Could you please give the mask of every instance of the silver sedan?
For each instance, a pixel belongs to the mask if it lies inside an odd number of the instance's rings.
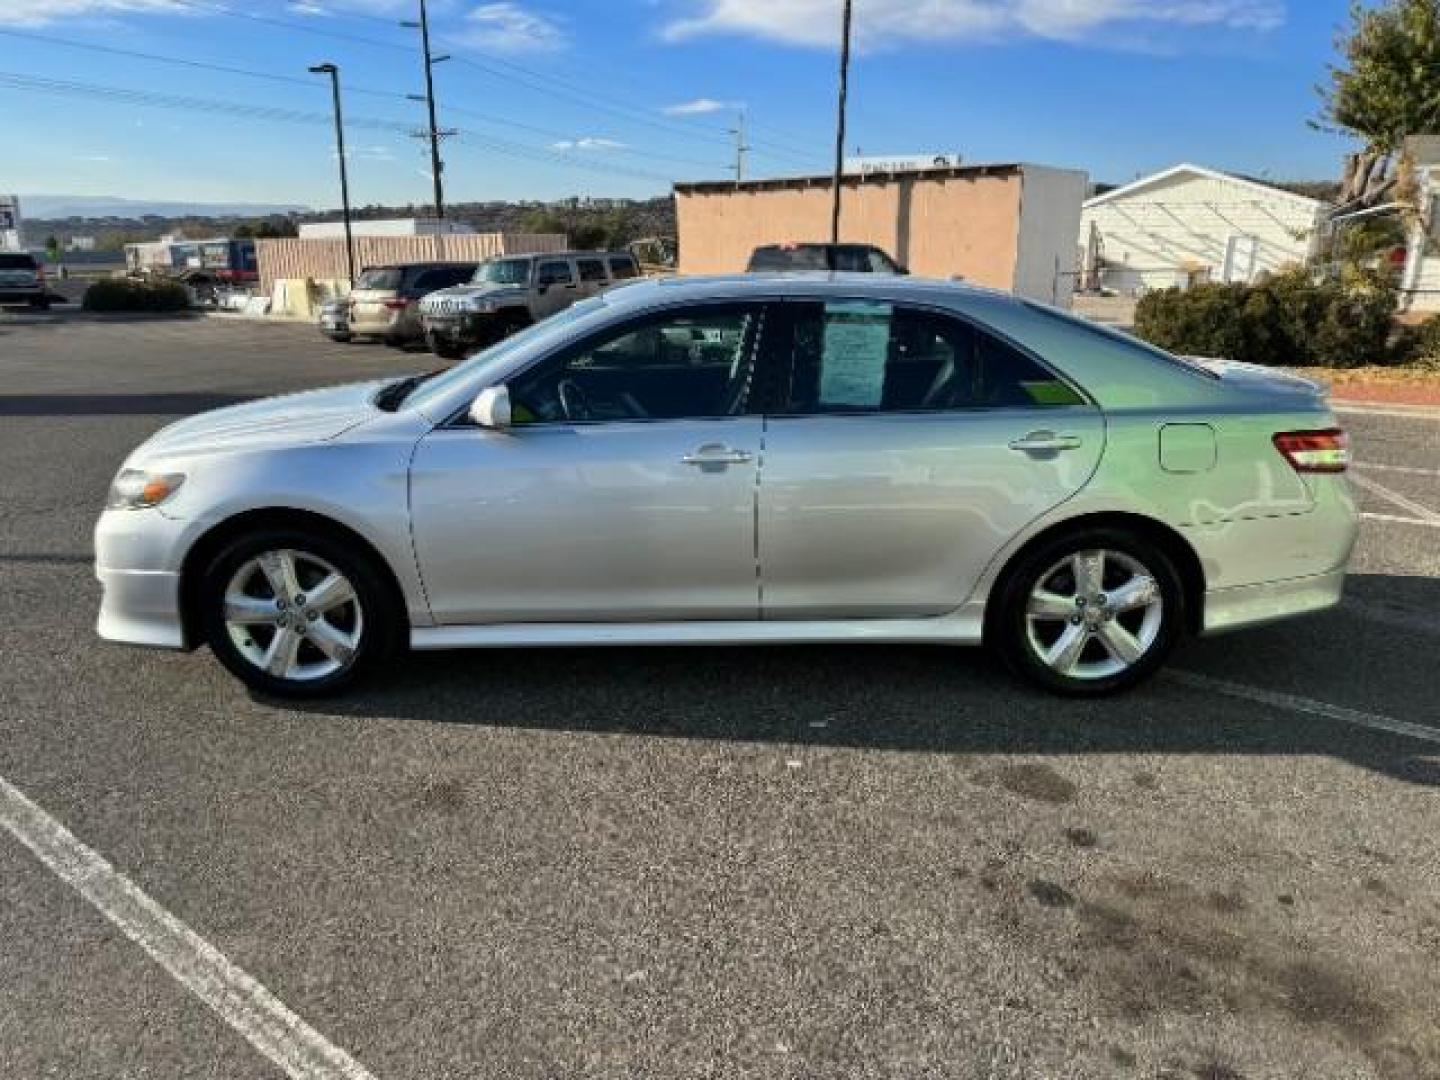
[[[105,587],[98,632],[109,640],[175,649],[206,645],[242,681],[268,695],[309,696],[335,692],[405,648],[843,642],[988,643],[1016,672],[1057,693],[1100,694],[1131,686],[1153,673],[1180,640],[1324,609],[1338,603],[1357,519],[1345,478],[1348,444],[1315,384],[1253,366],[1186,360],[1013,296],[916,278],[828,276],[670,280],[629,286],[577,305],[441,374],[323,390],[222,409],[173,424],[139,447],[121,467],[96,530],[97,574]]]

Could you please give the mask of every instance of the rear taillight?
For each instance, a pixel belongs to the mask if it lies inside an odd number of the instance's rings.
[[[414,302],[411,298],[393,298],[383,301],[383,305],[386,309],[394,311],[404,310]]]
[[[1274,434],[1273,441],[1275,446],[1297,472],[1308,473],[1340,473],[1346,470],[1350,462],[1349,436],[1341,429],[1324,430],[1285,432]]]

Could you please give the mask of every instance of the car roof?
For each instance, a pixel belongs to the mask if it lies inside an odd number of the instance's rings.
[[[681,276],[638,280],[619,290],[603,294],[609,305],[639,306],[723,299],[739,300],[794,296],[805,297],[860,297],[954,307],[982,300],[988,303],[1019,304],[1012,294],[959,282],[910,276],[841,272],[814,271],[798,273],[755,273],[707,276]]]

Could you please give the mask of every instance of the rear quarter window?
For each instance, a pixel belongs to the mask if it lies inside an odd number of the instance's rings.
[[[382,267],[364,270],[357,280],[355,288],[365,290],[393,290],[400,288],[402,277],[402,270],[397,267]]]

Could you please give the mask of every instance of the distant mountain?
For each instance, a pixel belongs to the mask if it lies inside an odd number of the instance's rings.
[[[20,199],[22,214],[29,219],[102,218],[109,217],[137,219],[149,216],[172,218],[195,217],[260,217],[277,214],[304,213],[311,208],[296,204],[172,202],[139,200],[99,196],[55,195],[22,195]]]

